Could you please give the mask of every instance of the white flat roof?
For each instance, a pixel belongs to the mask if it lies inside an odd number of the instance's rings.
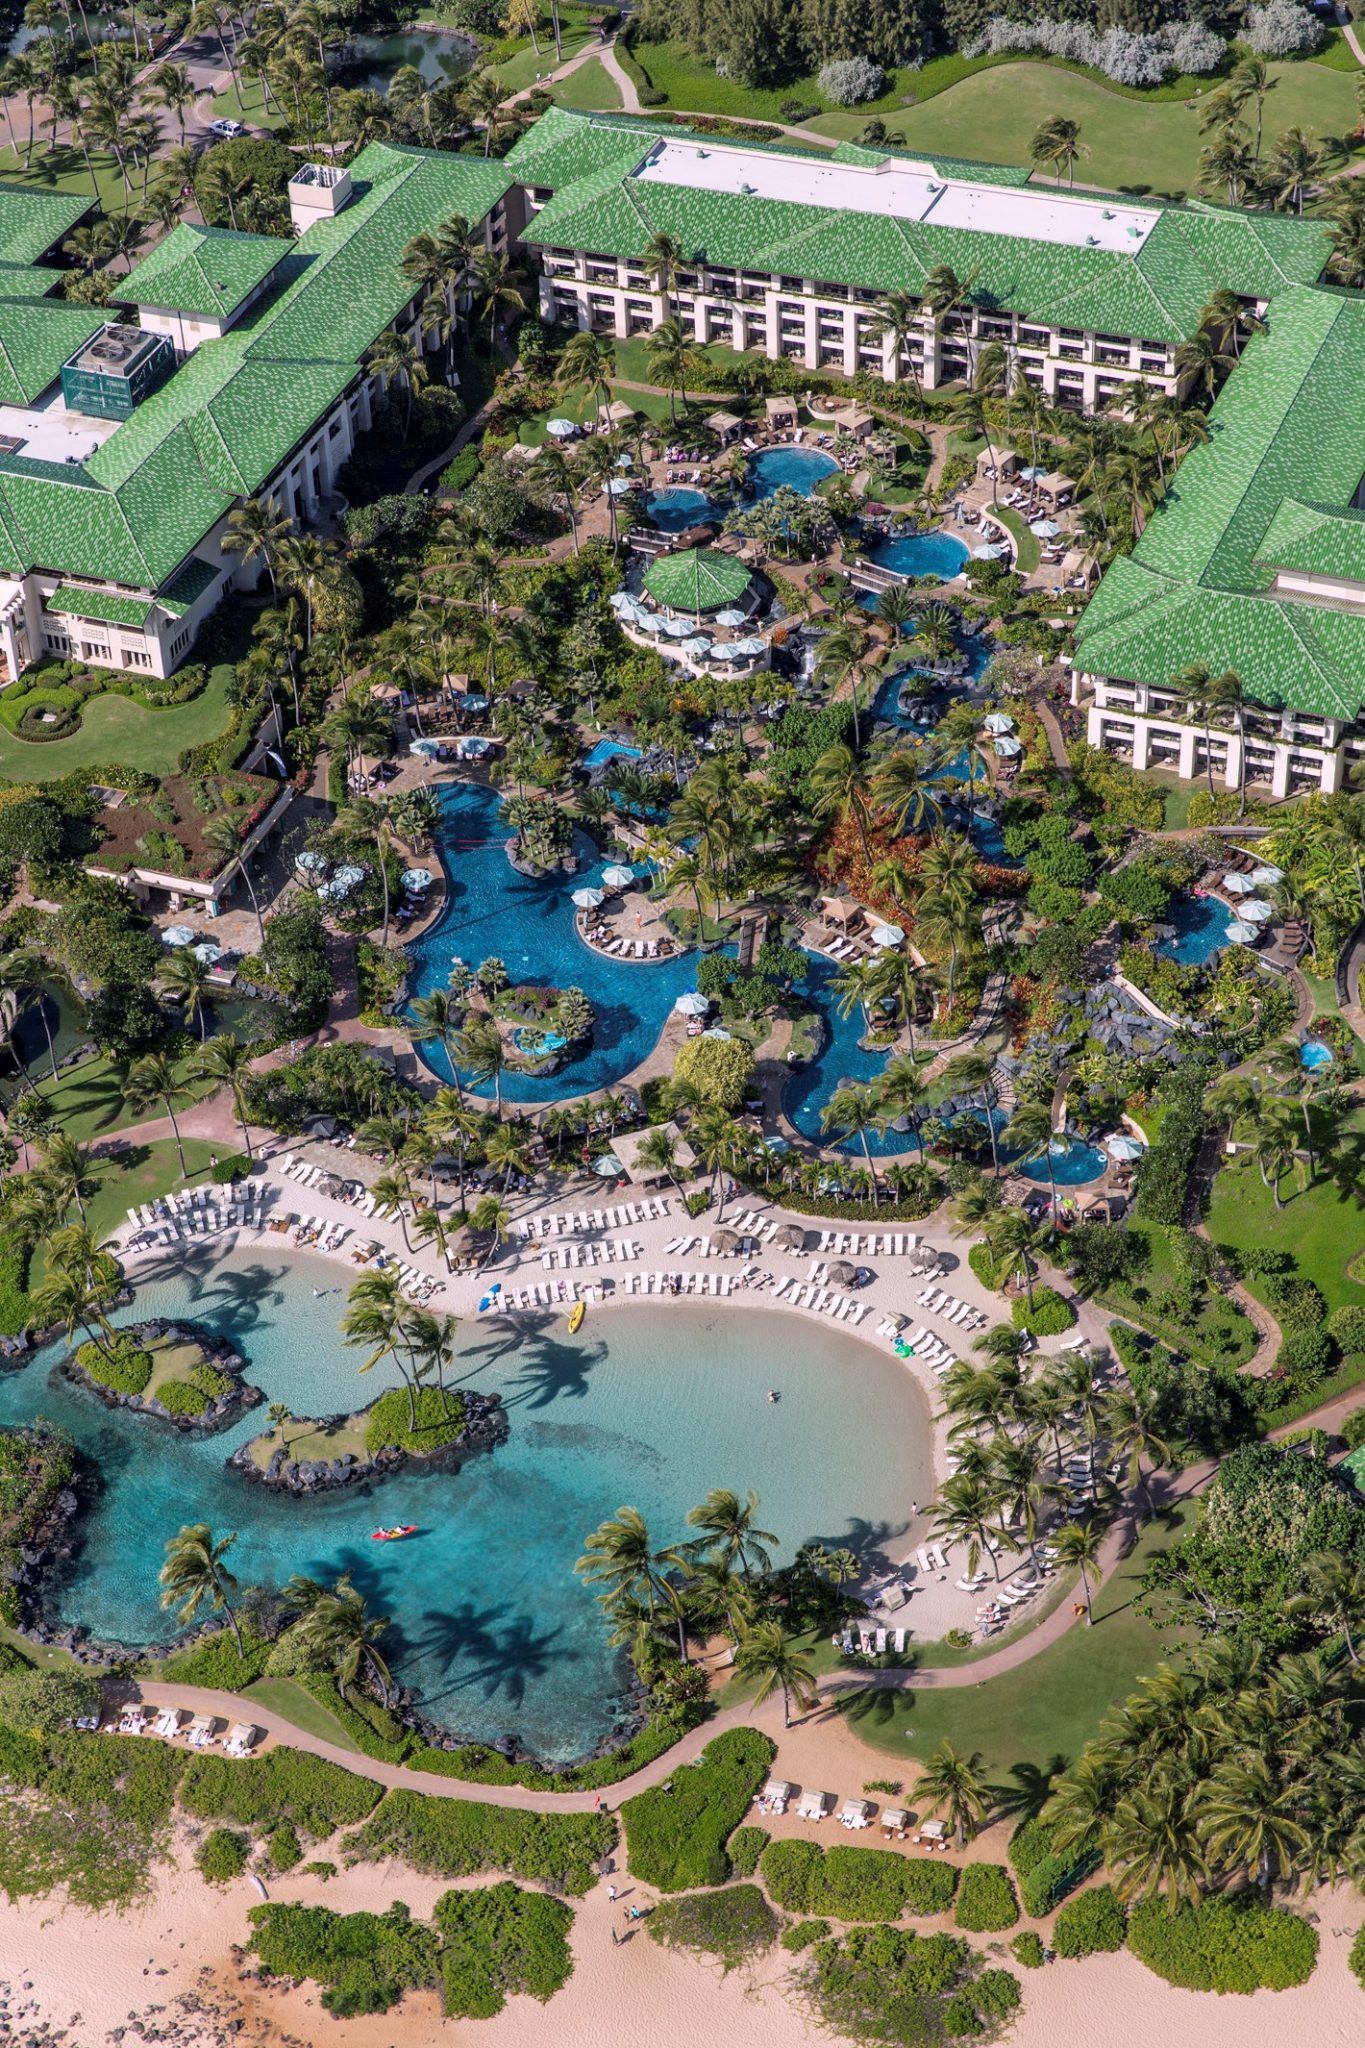
[[[1010,187],[939,177],[931,164],[889,159],[877,165],[860,165],[745,150],[720,144],[660,139],[633,173],[641,181],[852,212],[874,214],[1032,240],[1130,253],[1140,249],[1160,215],[1156,211],[1045,187]]]
[[[86,460],[117,428],[119,421],[92,417],[68,411],[59,387],[47,402],[31,408],[0,404],[0,435],[22,441],[21,448],[8,450],[24,459],[56,463]]]

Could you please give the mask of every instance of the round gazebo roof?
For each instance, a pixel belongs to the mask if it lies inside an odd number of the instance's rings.
[[[733,556],[711,548],[697,547],[660,557],[646,573],[645,588],[657,603],[677,612],[700,613],[736,604],[750,586],[750,570]]]

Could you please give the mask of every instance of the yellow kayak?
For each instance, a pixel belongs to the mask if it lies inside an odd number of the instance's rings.
[[[575,1334],[582,1325],[586,1312],[586,1303],[579,1302],[574,1305],[568,1320],[568,1334]]]

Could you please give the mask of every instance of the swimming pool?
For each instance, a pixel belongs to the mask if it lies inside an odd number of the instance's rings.
[[[751,502],[771,497],[779,488],[790,488],[807,497],[813,496],[820,481],[837,470],[839,465],[831,456],[819,450],[793,445],[779,445],[758,451],[748,462],[745,496]]]
[[[1311,1073],[1321,1071],[1333,1065],[1334,1056],[1330,1047],[1320,1040],[1308,1039],[1302,1043],[1300,1056],[1302,1068]]]
[[[723,510],[703,492],[689,488],[671,487],[647,494],[644,503],[647,523],[663,531],[678,532],[700,523],[720,519]]]
[[[244,1584],[280,1585],[294,1572],[327,1581],[348,1570],[373,1611],[391,1616],[384,1653],[436,1720],[480,1741],[513,1734],[548,1761],[568,1761],[614,1733],[625,1666],[608,1647],[600,1607],[572,1571],[586,1534],[628,1500],[639,1506],[659,1544],[685,1535],[684,1514],[714,1486],[756,1487],[785,1562],[805,1539],[873,1548],[904,1530],[906,1506],[932,1491],[929,1418],[916,1380],[889,1355],[829,1327],[776,1312],[672,1304],[667,1318],[643,1307],[594,1311],[574,1341],[561,1320],[462,1325],[455,1379],[505,1400],[510,1441],[453,1473],[408,1474],[303,1500],[278,1496],[226,1469],[225,1458],[266,1425],[258,1409],[218,1436],[191,1438],[99,1402],[52,1375],[62,1345],[0,1375],[0,1424],[23,1423],[42,1413],[99,1464],[103,1485],[77,1523],[77,1554],[52,1598],[60,1620],[130,1644],[166,1641],[178,1626],[157,1604],[163,1542],[192,1514],[219,1532],[240,1531],[231,1563]],[[228,1335],[249,1360],[249,1380],[300,1418],[346,1411],[392,1382],[383,1364],[359,1380],[362,1352],[343,1346],[337,1328],[345,1276],[333,1262],[254,1249],[228,1261],[209,1245],[189,1244],[139,1282],[133,1315],[191,1318]],[[402,1545],[373,1545],[368,1536],[378,1522],[417,1523],[422,1537]]]
[[[512,1033],[512,1042],[517,1052],[530,1057],[541,1058],[563,1049],[569,1043],[562,1033],[554,1032],[543,1032],[533,1026],[517,1026]]]
[[[1025,1179],[1044,1185],[1054,1182],[1059,1186],[1074,1187],[1098,1179],[1109,1164],[1108,1156],[1099,1148],[1081,1140],[1073,1140],[1067,1148],[1054,1141],[1049,1148],[1052,1172],[1041,1154],[1026,1164],[1020,1164],[1019,1169]]]
[[[637,760],[642,758],[641,750],[626,744],[605,738],[597,741],[584,758],[582,765],[590,769],[600,766],[614,759]]]
[[[969,551],[963,543],[944,530],[881,540],[868,551],[869,559],[881,567],[901,575],[920,577],[934,576],[942,580],[950,580],[960,575],[969,557]]]
[[[1183,964],[1202,964],[1229,943],[1228,930],[1236,914],[1220,899],[1211,895],[1201,896],[1179,895],[1171,900],[1162,921],[1174,928],[1173,935],[1159,940],[1156,951]]]

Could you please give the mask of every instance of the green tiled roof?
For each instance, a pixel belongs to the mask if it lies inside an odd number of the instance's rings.
[[[94,198],[25,185],[0,182],[0,263],[19,265],[36,263],[48,249],[65,237],[95,203]]]
[[[842,142],[829,155],[829,161],[874,166],[889,159],[919,164],[930,163],[936,174],[945,178],[966,179],[973,183],[1022,189],[1029,184],[1032,174],[1030,167],[988,164],[955,157],[931,156],[906,148],[873,147],[852,142]]]
[[[736,602],[747,591],[751,578],[748,568],[733,556],[712,548],[694,548],[661,557],[647,570],[644,588],[662,605],[679,612],[711,611]]]
[[[116,296],[126,303],[172,309],[191,315],[227,317],[261,284],[289,253],[290,244],[277,237],[247,234],[180,223],[130,274]]]
[[[1163,207],[1141,247],[1127,253],[835,208],[637,179],[633,173],[661,135],[686,139],[686,129],[551,109],[505,159],[520,181],[554,187],[554,196],[527,225],[526,242],[620,257],[640,257],[654,232],[669,233],[693,259],[884,292],[896,287],[918,293],[931,271],[944,264],[973,277],[974,302],[1084,329],[1173,344],[1194,333],[1211,292],[1224,287],[1247,297],[1267,300],[1290,285],[1317,281],[1331,251],[1322,223],[1206,206]],[[946,177],[981,182],[980,166],[936,158],[933,166]],[[843,161],[884,162],[887,152],[853,151]]]
[[[192,556],[157,598],[158,605],[169,617],[178,618],[190,610],[209,586],[216,581],[222,570],[196,556]]]
[[[105,309],[83,307],[60,300],[8,298],[0,297],[0,404],[26,407],[55,380],[64,362],[106,323]]]
[[[33,299],[43,297],[51,293],[63,273],[53,269],[45,269],[28,265],[0,263],[0,299],[20,297]]]
[[[119,593],[90,590],[77,587],[62,585],[47,600],[46,609],[51,613],[130,627],[143,627],[153,608],[152,600],[135,598]]]
[[[1349,508],[1365,471],[1365,421],[1358,398],[1365,376],[1365,299],[1298,287],[1275,299],[1267,334],[1253,338],[1210,415],[1210,442],[1191,451],[1131,554],[1107,569],[1078,629],[1077,667],[1091,673],[1160,686],[1190,662],[1235,669],[1256,701],[1331,717],[1355,717],[1365,702],[1365,616],[1273,595],[1274,567],[1303,567],[1329,575],[1365,571],[1365,534]]]
[[[176,571],[237,497],[256,491],[352,382],[367,348],[415,295],[399,264],[409,240],[459,212],[476,223],[513,182],[500,162],[373,143],[351,165],[355,199],[338,217],[318,223],[294,246],[268,241],[278,284],[226,336],[205,343],[82,464],[63,465],[0,457],[0,571],[14,575],[35,567],[156,590],[169,579],[182,612],[198,593],[184,597]],[[241,275],[258,274],[263,237],[212,236],[213,268],[235,261],[229,245],[246,244]],[[0,289],[0,341],[11,312]]]

